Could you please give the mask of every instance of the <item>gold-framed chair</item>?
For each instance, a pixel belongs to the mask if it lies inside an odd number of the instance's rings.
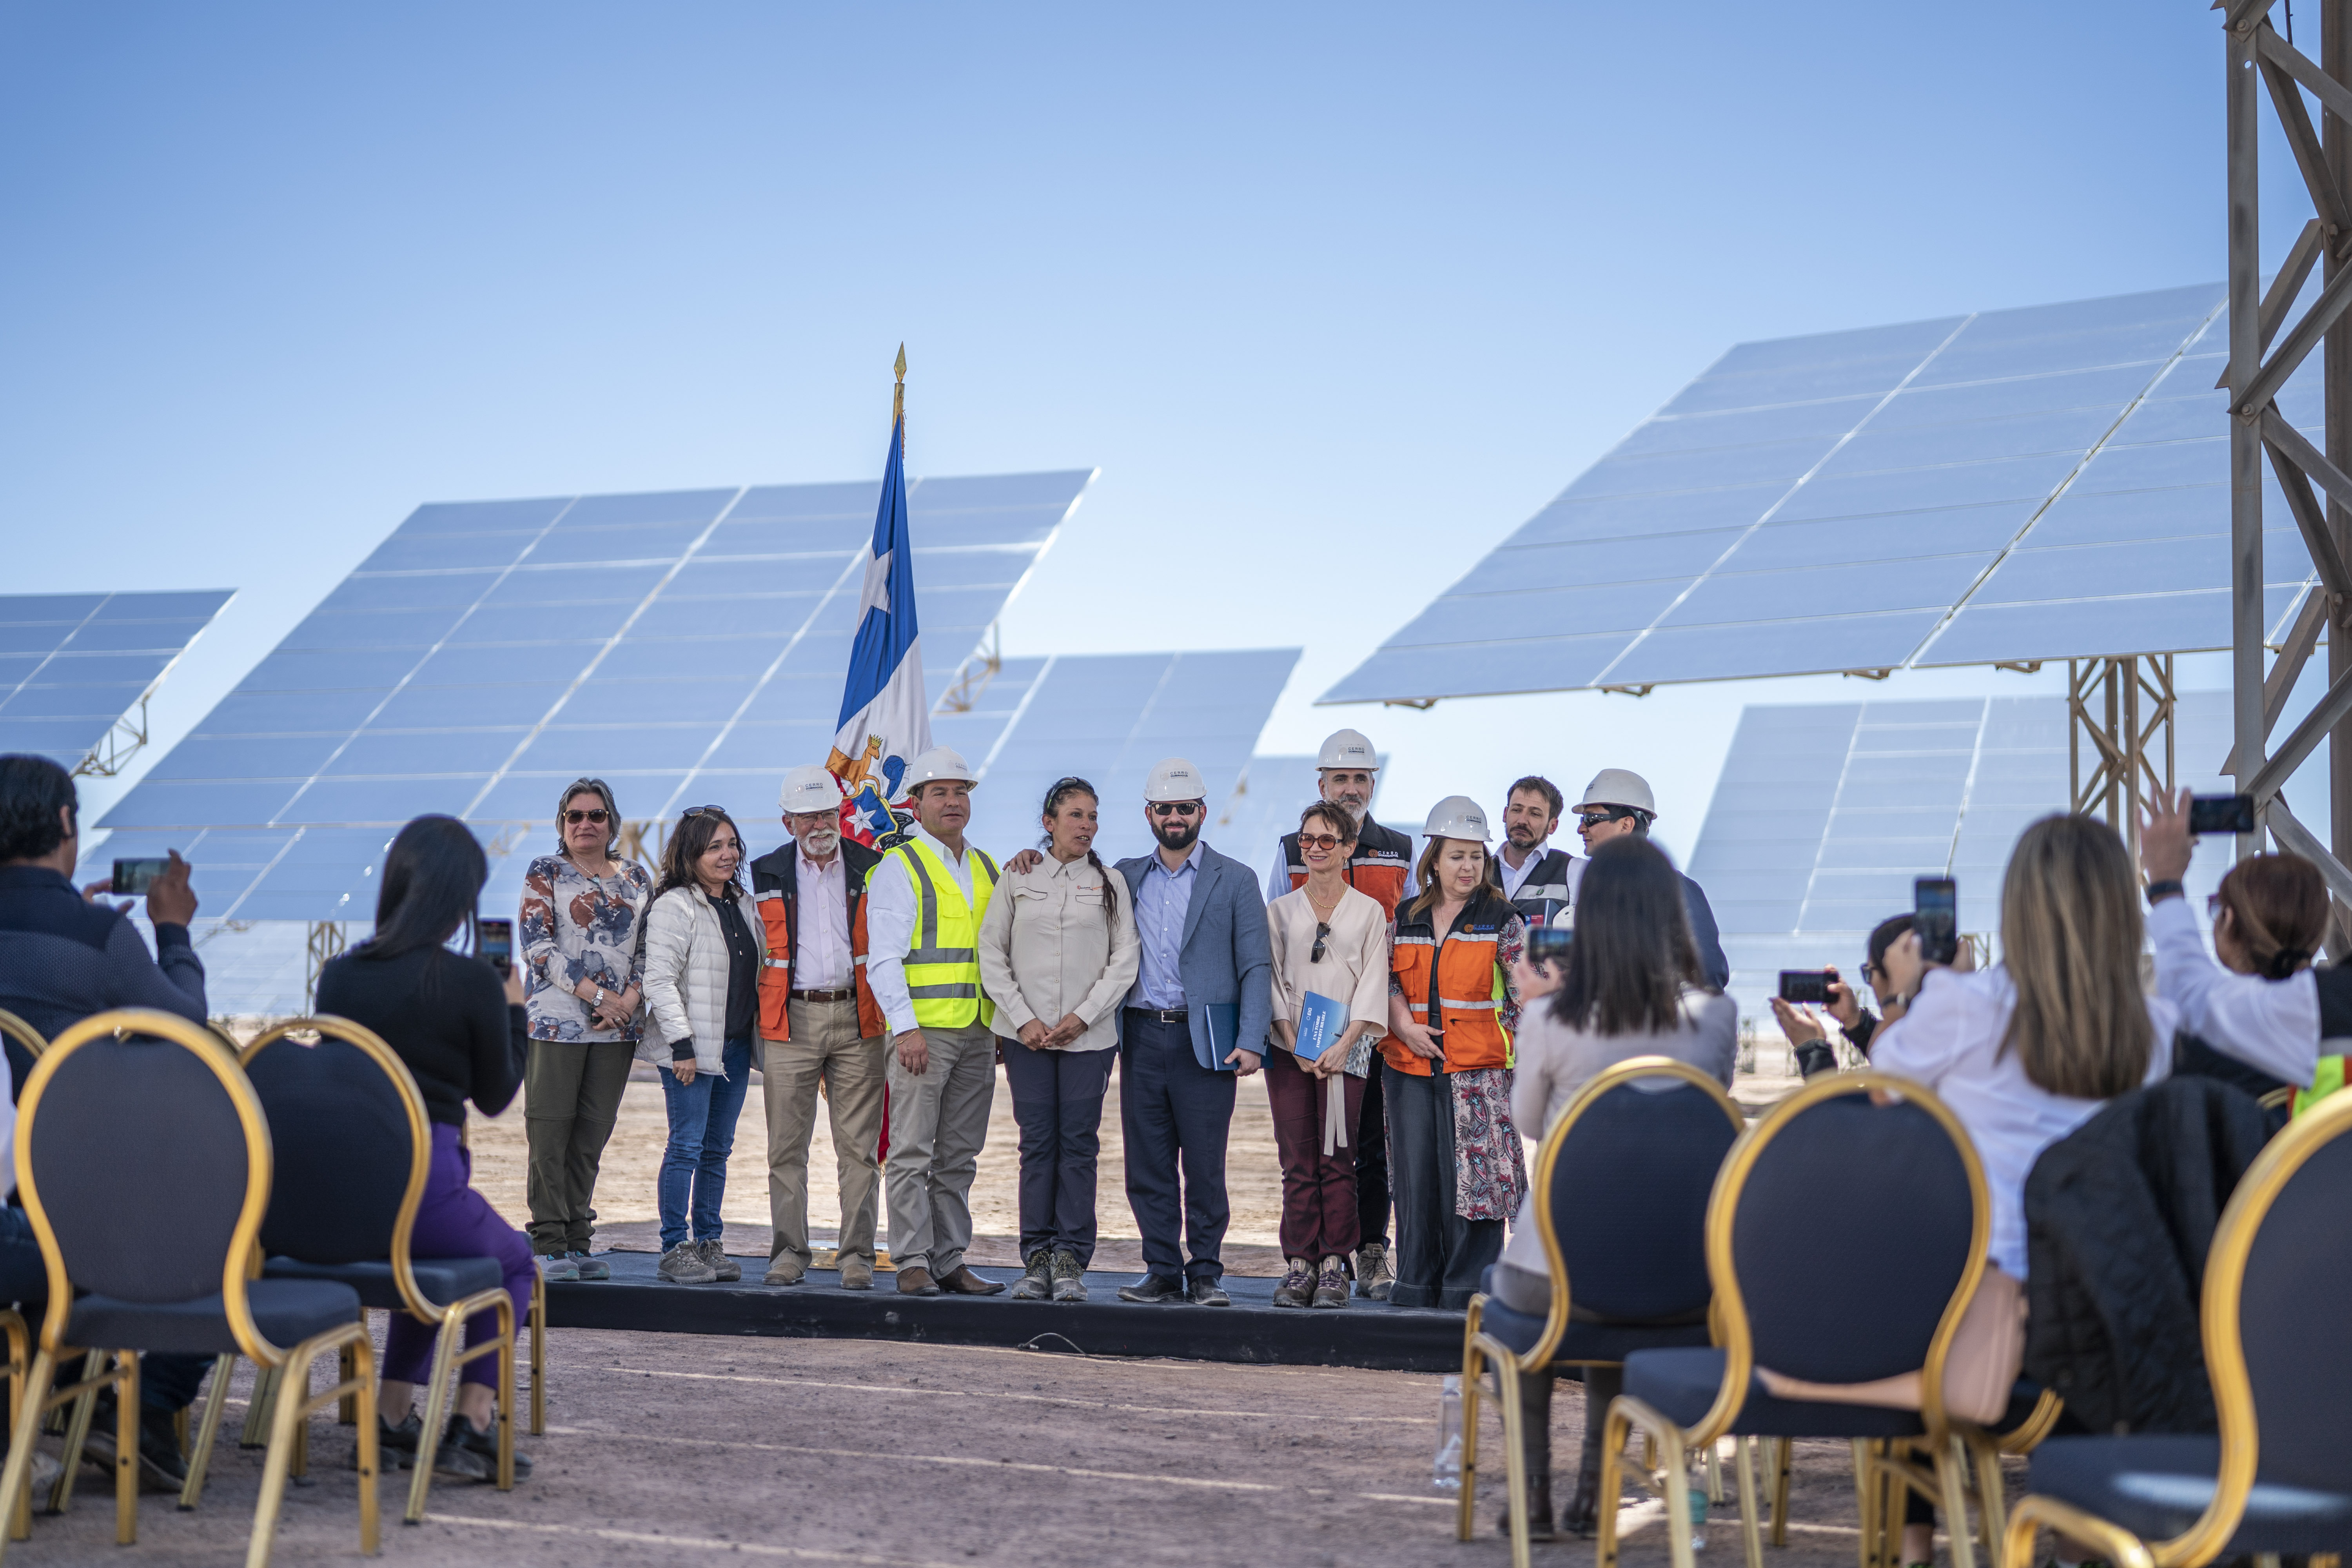
[[[0,1035],[17,1041],[36,1061],[47,1050],[48,1043],[43,1036],[26,1021],[11,1012],[0,1009]]]
[[[1705,1237],[1717,1331],[1714,1348],[1637,1351],[1625,1360],[1625,1392],[1612,1403],[1604,1433],[1601,1497],[1618,1497],[1626,1436],[1638,1427],[1658,1457],[1642,1479],[1664,1496],[1674,1568],[1693,1568],[1685,1456],[1710,1450],[1720,1437],[1843,1437],[1853,1446],[1864,1568],[1875,1568],[1871,1542],[1885,1533],[1889,1493],[1923,1489],[1947,1511],[1955,1568],[1975,1568],[1967,1520],[1963,1433],[1943,1408],[1944,1363],[1985,1267],[1990,1213],[1983,1173],[1965,1129],[1929,1089],[1895,1075],[1864,1069],[1819,1077],[1748,1128],[1721,1166],[1708,1205]],[[1918,1373],[1921,1409],[1775,1397],[1757,1370],[1762,1365],[1818,1384],[1852,1384]],[[1750,1568],[1762,1563],[1751,1445],[1740,1443],[1737,1465],[1744,1551]],[[1603,1508],[1598,1525],[1598,1568],[1616,1568],[1616,1510]],[[1889,1439],[1920,1439],[1931,1458],[1926,1468],[1906,1466],[1885,1447]]]
[[[1642,1056],[1613,1064],[1591,1079],[1544,1135],[1532,1184],[1534,1222],[1548,1259],[1552,1297],[1546,1315],[1519,1313],[1483,1292],[1471,1298],[1465,1324],[1463,1443],[1457,1540],[1473,1539],[1479,1405],[1486,1369],[1494,1371],[1505,1431],[1514,1568],[1529,1565],[1527,1479],[1523,1473],[1520,1378],[1559,1365],[1616,1365],[1633,1349],[1708,1343],[1705,1220],[1715,1173],[1746,1124],[1743,1114],[1716,1079],[1695,1067],[1663,1056]]]
[[[241,1352],[261,1366],[285,1369],[289,1387],[305,1390],[313,1362],[352,1346],[358,1373],[320,1394],[278,1404],[247,1552],[248,1568],[268,1564],[299,1422],[347,1393],[358,1395],[364,1419],[357,1468],[362,1552],[373,1555],[378,1540],[372,1348],[356,1292],[331,1282],[263,1280],[250,1277],[273,1174],[270,1132],[260,1104],[236,1060],[209,1030],[162,1011],[121,1008],[73,1025],[43,1052],[19,1099],[15,1152],[16,1184],[47,1268],[48,1297],[28,1383],[38,1393],[19,1404],[0,1491],[11,1510],[25,1506],[37,1428],[47,1411],[74,1402],[79,1429],[87,1427],[89,1395],[115,1390],[117,1542],[137,1539],[140,1352]],[[59,1362],[86,1349],[102,1359],[94,1374],[51,1390]],[[71,1436],[62,1484],[68,1495],[77,1456]],[[168,1149],[168,1169],[152,1159]]]
[[[265,1279],[333,1280],[354,1289],[365,1308],[406,1313],[437,1331],[404,1522],[423,1521],[440,1433],[461,1367],[486,1355],[497,1356],[498,1489],[513,1487],[516,1315],[499,1265],[490,1258],[415,1258],[411,1253],[414,1225],[429,1174],[432,1144],[421,1094],[404,1063],[375,1033],[346,1018],[320,1016],[286,1021],[257,1036],[241,1053],[246,1075],[273,1120],[285,1171],[300,1177],[300,1186],[272,1205],[261,1232]],[[184,1507],[196,1501],[220,1423],[226,1378],[217,1374],[190,1463]],[[497,1314],[497,1337],[469,1348],[460,1346],[467,1320],[484,1310]],[[389,1158],[373,1163],[351,1157],[359,1147],[386,1151]],[[256,1386],[256,1407],[277,1393]],[[295,1037],[316,1035],[316,1047]]]
[[[2266,1144],[2240,1182],[2222,1215],[2207,1257],[2200,1307],[2203,1348],[2219,1420],[2217,1434],[2050,1437],[2032,1456],[2029,1492],[2008,1515],[2004,1562],[2024,1568],[2038,1528],[2047,1525],[2123,1568],[2200,1568],[2226,1553],[2274,1562],[2279,1554],[2322,1556],[2352,1551],[2352,1454],[2346,1442],[2352,1405],[2352,1350],[2341,1331],[2342,1306],[2352,1288],[2352,1234],[2340,1220],[2352,1193],[2352,1094],[2322,1099]]]

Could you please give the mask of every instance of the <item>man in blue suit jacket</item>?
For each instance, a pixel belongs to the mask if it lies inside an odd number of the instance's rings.
[[[1160,845],[1156,854],[1118,861],[1135,910],[1140,947],[1138,978],[1121,1012],[1121,1110],[1127,1190],[1141,1235],[1148,1274],[1118,1295],[1130,1301],[1229,1306],[1219,1251],[1231,1217],[1223,1172],[1237,1078],[1258,1070],[1271,1016],[1271,956],[1265,907],[1252,871],[1199,841],[1205,820],[1205,785],[1198,770],[1183,759],[1167,759],[1153,768],[1146,786],[1146,819]],[[1209,1008],[1236,1005],[1239,1024],[1220,1068],[1208,1067],[1213,1047]]]

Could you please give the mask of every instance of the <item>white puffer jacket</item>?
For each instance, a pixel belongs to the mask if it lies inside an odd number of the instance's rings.
[[[637,1059],[661,1064],[671,1061],[671,1042],[691,1036],[698,1072],[718,1074],[721,1069],[730,958],[718,910],[698,885],[668,889],[655,900],[646,915],[644,993],[651,1021],[635,1053]],[[731,895],[748,929],[761,943],[763,964],[766,955],[766,932],[753,900],[739,888]],[[763,1065],[762,1044],[755,1029],[751,1041],[751,1064]]]

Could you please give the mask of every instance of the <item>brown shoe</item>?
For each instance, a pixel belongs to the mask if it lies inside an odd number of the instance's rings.
[[[935,1282],[928,1270],[922,1267],[899,1268],[897,1273],[898,1293],[926,1297],[935,1297],[941,1294],[941,1287]]]
[[[872,1260],[863,1257],[853,1256],[840,1260],[840,1284],[843,1289],[856,1290],[870,1290],[874,1288],[875,1271]]]
[[[975,1296],[991,1296],[1001,1293],[1006,1289],[1005,1284],[989,1280],[974,1272],[970,1267],[960,1265],[958,1268],[942,1278],[939,1282],[940,1288],[950,1293]]]

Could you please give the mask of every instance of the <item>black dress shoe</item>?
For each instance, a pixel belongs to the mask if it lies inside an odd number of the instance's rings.
[[[1118,1293],[1120,1300],[1133,1303],[1160,1304],[1182,1302],[1187,1300],[1184,1283],[1181,1279],[1151,1274],[1148,1274],[1134,1285],[1120,1288]]]
[[[1231,1301],[1229,1294],[1223,1290],[1218,1281],[1205,1277],[1194,1277],[1190,1282],[1190,1300],[1193,1304],[1204,1307],[1230,1307]]]

